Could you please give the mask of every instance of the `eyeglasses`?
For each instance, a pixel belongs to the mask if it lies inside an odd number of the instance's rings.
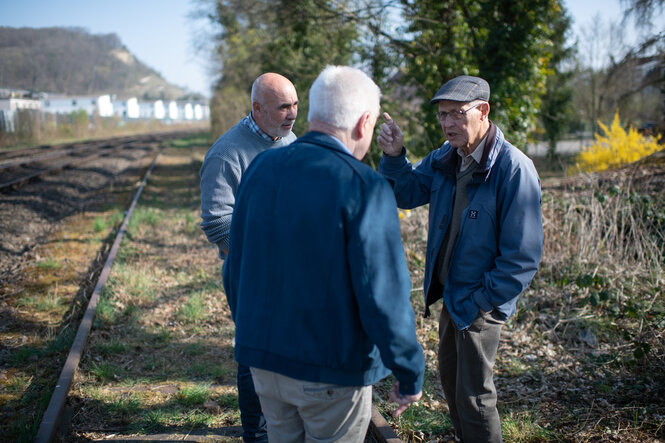
[[[459,110],[448,112],[444,111],[440,111],[436,112],[436,117],[440,122],[444,122],[449,115],[453,121],[459,121],[465,116],[467,112],[483,104],[484,103],[480,102],[472,106],[465,110],[457,109]]]

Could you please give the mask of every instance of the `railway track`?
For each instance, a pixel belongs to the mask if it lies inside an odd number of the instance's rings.
[[[101,156],[113,155],[113,151],[131,148],[133,144],[145,144],[155,143],[181,135],[183,133],[163,133],[114,138],[107,140],[82,142],[78,143],[35,147],[0,152],[0,191],[10,188],[15,188],[32,180],[68,168],[72,168]]]
[[[72,305],[81,304],[77,321],[69,319],[51,327],[57,337],[69,337],[67,355],[27,363],[25,368],[4,362],[0,366],[0,383],[4,374],[15,374],[32,366],[53,365],[53,370],[39,398],[50,399],[36,415],[22,441],[125,441],[129,440],[240,441],[240,430],[235,397],[235,369],[231,340],[233,328],[225,299],[220,294],[219,264],[214,249],[208,246],[198,228],[198,168],[208,146],[207,142],[187,147],[166,147],[158,159],[156,149],[150,150],[151,165],[140,182],[113,239],[107,239],[89,274],[71,301]],[[397,435],[375,409],[366,442],[398,442]],[[15,193],[39,186],[40,182],[28,181],[29,185]],[[35,368],[28,378],[32,381],[38,377],[39,370]],[[0,302],[21,296],[4,297],[0,292]],[[8,434],[21,440],[21,433]],[[26,403],[26,393],[17,403]],[[75,317],[70,309],[65,317]],[[21,310],[26,304],[15,303]]]

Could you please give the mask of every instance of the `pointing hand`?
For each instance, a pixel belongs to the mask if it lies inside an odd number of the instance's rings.
[[[386,122],[381,125],[379,134],[377,137],[377,141],[383,152],[389,156],[397,156],[401,154],[403,145],[403,134],[401,130],[387,112],[383,112],[383,116]]]

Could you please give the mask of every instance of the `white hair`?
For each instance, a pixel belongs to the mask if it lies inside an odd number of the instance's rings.
[[[341,129],[352,129],[364,113],[369,111],[373,117],[379,118],[381,91],[371,78],[361,70],[346,66],[336,66],[328,65],[319,75],[313,83],[309,93],[309,105],[308,122],[320,121]]]

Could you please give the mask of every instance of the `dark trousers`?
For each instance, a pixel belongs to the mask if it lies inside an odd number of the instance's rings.
[[[464,443],[502,442],[500,419],[496,406],[497,396],[493,380],[493,369],[501,331],[504,322],[496,319],[493,313],[484,314],[480,313],[467,330],[461,331],[457,330],[444,304],[441,314],[439,326],[439,335],[440,339],[438,357],[441,382],[457,437]]]
[[[259,399],[255,391],[254,385],[249,367],[238,364],[237,376],[238,400],[243,430],[243,442],[268,442],[266,421],[262,412]]]

